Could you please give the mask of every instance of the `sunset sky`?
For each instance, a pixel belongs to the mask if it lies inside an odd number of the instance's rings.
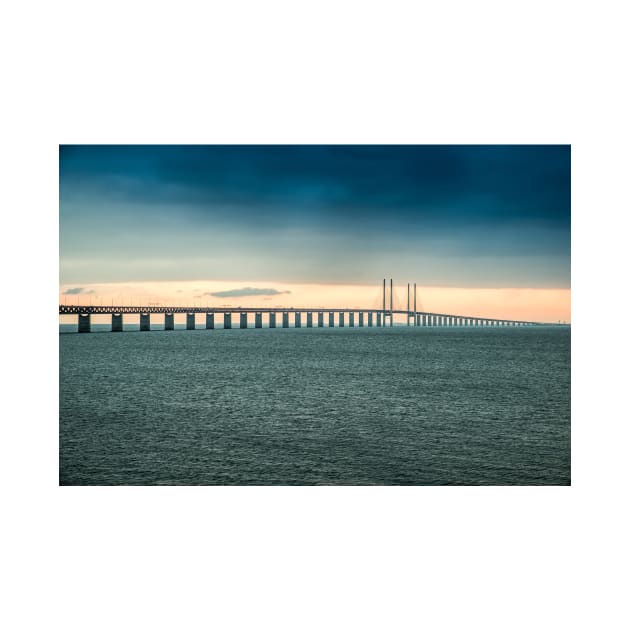
[[[494,317],[547,321],[570,320],[570,146],[90,146],[60,147],[60,303],[132,303],[365,307],[378,307],[382,279],[393,277],[399,303],[406,306],[406,282],[418,283],[418,309]]]

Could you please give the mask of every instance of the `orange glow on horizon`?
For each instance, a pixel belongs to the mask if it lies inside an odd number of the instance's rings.
[[[372,309],[382,307],[382,286],[368,285],[283,284],[272,282],[251,282],[185,281],[181,282],[118,283],[83,285],[61,285],[59,298],[60,304],[79,305],[152,305],[236,307],[242,306],[302,308],[313,307]],[[440,312],[466,316],[525,320],[546,322],[571,321],[571,289],[417,287],[417,311]],[[217,297],[210,294],[228,290],[248,288],[273,289],[279,293],[275,295]],[[394,309],[407,309],[407,285],[394,285]],[[71,289],[81,289],[80,293],[66,294]],[[413,284],[411,290],[411,308],[413,308]]]

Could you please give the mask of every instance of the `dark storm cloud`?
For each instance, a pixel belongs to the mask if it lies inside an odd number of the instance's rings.
[[[257,214],[262,207],[271,208],[285,217],[298,218],[303,214],[321,213],[342,223],[358,219],[367,220],[386,210],[393,223],[410,218],[439,223],[445,221],[504,221],[530,219],[568,225],[570,216],[570,146],[371,146],[69,146],[60,148],[61,182],[97,188],[101,194],[138,202],[181,203],[192,204],[202,216],[205,208],[214,216],[217,204],[240,207],[241,216]]]
[[[246,288],[220,291],[211,293],[207,292],[202,295],[206,295],[216,297],[233,297],[256,296],[271,296],[292,293],[289,291],[281,291],[271,288],[260,288],[244,287]]]
[[[68,295],[72,295],[87,294],[94,293],[94,291],[92,290],[87,290],[86,288],[82,287],[76,287],[72,288],[68,288],[65,292],[64,290],[63,294]]]

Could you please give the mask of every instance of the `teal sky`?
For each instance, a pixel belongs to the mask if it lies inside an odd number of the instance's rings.
[[[60,151],[60,280],[62,284],[203,279],[314,283],[373,283],[384,276],[431,286],[568,288],[570,284],[570,146],[164,146],[61,146]]]

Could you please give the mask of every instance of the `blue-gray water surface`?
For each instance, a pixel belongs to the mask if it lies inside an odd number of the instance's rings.
[[[570,484],[570,329],[564,326],[482,330],[476,329],[385,328],[184,330],[60,335],[60,485],[216,484],[243,485],[380,484],[425,485]]]

